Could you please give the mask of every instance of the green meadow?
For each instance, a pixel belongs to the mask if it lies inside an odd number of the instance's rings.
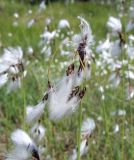
[[[0,157],[3,157],[11,149],[12,145],[10,137],[11,133],[17,128],[22,128],[28,131],[29,127],[25,122],[26,108],[29,105],[34,106],[42,99],[43,95],[47,88],[47,84],[48,78],[53,83],[57,82],[65,73],[67,65],[61,66],[64,62],[71,63],[72,57],[70,56],[61,56],[59,46],[62,39],[57,37],[52,44],[52,55],[48,58],[43,55],[39,46],[40,36],[43,33],[46,26],[45,21],[46,18],[51,18],[52,20],[48,30],[53,31],[58,26],[59,20],[66,19],[70,24],[70,28],[62,31],[65,36],[71,31],[75,34],[80,32],[78,16],[82,16],[90,23],[94,37],[95,44],[91,47],[97,60],[98,55],[95,48],[100,40],[105,40],[108,31],[106,25],[109,16],[113,16],[118,17],[119,8],[117,7],[118,3],[110,4],[98,2],[78,2],[66,5],[66,4],[58,2],[50,3],[45,7],[47,8],[38,14],[38,4],[32,5],[27,1],[4,0],[0,0],[0,55],[4,54],[2,49],[12,46],[12,47],[21,46],[24,54],[23,57],[25,61],[25,69],[27,72],[27,76],[20,80],[22,84],[21,88],[7,94],[7,84],[0,88]],[[43,160],[46,160],[50,154],[52,160],[67,160],[73,149],[79,146],[79,134],[81,122],[86,118],[89,117],[94,119],[96,127],[92,135],[88,140],[89,146],[89,150],[87,154],[81,157],[81,160],[134,160],[134,99],[126,100],[126,92],[125,88],[128,80],[123,76],[118,88],[113,88],[107,87],[109,84],[108,79],[110,72],[104,76],[96,76],[96,72],[102,72],[96,66],[96,61],[91,64],[91,78],[81,85],[86,86],[87,91],[80,104],[80,107],[71,115],[56,122],[50,120],[47,105],[41,119],[42,124],[46,129],[46,133],[42,142],[46,148]],[[122,116],[116,115],[112,116],[111,113],[120,109],[126,111],[126,115]],[[26,24],[32,19],[36,20],[32,27],[28,28]],[[33,49],[33,55],[28,54],[28,48],[30,45]],[[102,85],[104,89],[104,99],[102,98],[102,94],[99,89]],[[129,1],[126,2],[125,12],[127,13],[129,5]],[[120,130],[114,133],[114,128],[118,124]],[[123,25],[126,23],[127,15],[122,18]],[[13,13],[18,13],[19,17],[15,18]],[[15,22],[17,22],[17,26],[13,26]],[[125,66],[122,70],[126,70]],[[74,56],[75,54],[75,48],[74,50]],[[134,63],[131,62],[132,66]]]

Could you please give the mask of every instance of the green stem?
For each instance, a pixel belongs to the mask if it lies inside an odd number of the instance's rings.
[[[22,79],[22,88],[21,86],[22,90],[23,104],[23,118],[22,116],[23,120],[23,128],[26,129],[25,126],[26,128],[25,124],[25,120],[26,112],[26,100],[25,89],[24,80],[24,76]]]
[[[122,80],[122,102],[123,102],[122,106],[123,110],[125,110],[125,106],[124,102],[125,96],[124,98],[124,93],[125,89],[124,91],[125,85],[125,79],[124,74],[125,70],[123,62],[124,57],[124,53],[122,48],[121,54],[122,64],[122,75],[123,73]],[[122,144],[121,149],[122,155],[121,153],[122,157],[121,159],[124,159],[124,152],[125,154],[124,150],[125,146],[124,147],[124,142],[125,128],[125,116],[123,116],[123,121],[122,134]]]
[[[78,119],[79,117],[78,122],[78,140],[77,140],[78,142],[77,147],[78,145],[78,150],[77,154],[78,160],[80,160],[81,159],[80,152],[81,136],[81,129],[82,115],[82,102],[80,104],[79,111],[79,115]]]

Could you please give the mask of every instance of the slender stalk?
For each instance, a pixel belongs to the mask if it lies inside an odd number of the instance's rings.
[[[78,158],[76,159],[80,160],[81,159],[80,152],[81,136],[81,130],[82,116],[82,102],[80,102],[79,112],[78,123],[78,136],[77,140],[78,144],[77,143],[78,149],[77,156]]]
[[[125,99],[124,94],[125,83],[124,70],[125,70],[123,62],[124,57],[124,53],[122,48],[121,47],[121,52],[122,66],[122,75],[123,73],[122,80],[122,103],[123,101],[122,105],[123,111],[125,108],[124,97]],[[122,155],[121,159],[124,159],[124,153],[125,155],[124,148],[124,141],[125,127],[125,116],[123,116],[123,121],[122,134],[122,140],[121,153],[121,157]]]
[[[24,77],[22,77],[22,87],[21,88],[23,100],[23,118],[22,116],[23,120],[23,125],[24,129],[26,129],[25,126],[26,128],[25,124],[26,125],[25,121],[26,111],[26,101],[25,88],[24,81]]]

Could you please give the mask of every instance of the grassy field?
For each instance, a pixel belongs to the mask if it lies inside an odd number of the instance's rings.
[[[60,37],[55,39],[53,46],[53,52],[49,60],[40,53],[41,50],[39,46],[40,36],[43,32],[45,27],[45,18],[52,18],[52,22],[50,26],[51,31],[56,28],[60,19],[67,19],[69,22],[71,27],[67,31],[72,31],[75,33],[80,33],[79,23],[77,16],[79,15],[84,17],[90,23],[97,45],[99,40],[104,40],[107,32],[106,23],[110,15],[117,17],[119,11],[112,5],[103,5],[99,3],[90,3],[86,2],[82,3],[76,3],[67,5],[60,3],[51,3],[45,10],[38,14],[38,5],[31,6],[28,2],[22,3],[17,1],[1,0],[0,3],[0,54],[3,55],[3,48],[9,47],[21,46],[24,52],[24,58],[28,64],[26,67],[27,75],[22,81],[22,87],[14,92],[7,94],[6,90],[7,86],[0,88],[0,156],[4,155],[11,146],[10,135],[13,130],[17,128],[24,128],[28,131],[28,125],[27,127],[24,120],[25,114],[25,107],[28,105],[36,105],[40,100],[47,86],[48,76],[48,69],[50,69],[50,80],[55,83],[64,73],[67,67],[61,68],[61,63],[66,62],[71,62],[71,58],[67,56],[60,56],[59,45],[61,41]],[[105,76],[96,76],[95,72],[100,72],[96,66],[96,63],[92,63],[92,72],[90,80],[86,82],[87,90],[86,94],[81,102],[81,106],[73,115],[58,122],[53,122],[49,120],[48,111],[46,108],[42,118],[42,122],[46,129],[46,134],[43,142],[47,149],[44,155],[45,159],[50,155],[53,160],[67,160],[73,148],[75,148],[77,144],[78,133],[79,129],[79,120],[81,107],[82,107],[82,120],[89,116],[94,119],[96,124],[96,128],[92,136],[89,140],[89,150],[87,154],[80,159],[87,160],[134,160],[134,100],[127,101],[125,97],[125,86],[128,81],[124,78],[121,82],[118,88],[107,88],[106,86],[109,84],[108,79],[109,74]],[[126,111],[126,116],[111,116],[111,112],[117,111],[119,108]],[[34,18],[36,20],[34,25],[30,28],[27,27],[28,21]],[[100,86],[103,86],[104,90],[105,99],[102,101],[102,94],[99,90]],[[32,56],[28,54],[28,46],[32,46],[34,52]],[[117,123],[119,126],[119,131],[116,133],[112,132]],[[14,18],[14,13],[19,13],[19,18]],[[14,27],[13,25],[14,21],[18,23],[18,26]],[[93,46],[94,54],[97,56],[95,52],[95,46]],[[66,35],[66,29],[63,33]],[[125,24],[125,17],[123,21]],[[102,120],[99,120],[100,116]]]

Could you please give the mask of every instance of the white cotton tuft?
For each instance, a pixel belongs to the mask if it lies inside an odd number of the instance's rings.
[[[81,135],[85,137],[86,136],[90,136],[94,130],[96,126],[95,123],[95,121],[91,118],[87,118],[87,119],[83,121],[81,128]]]
[[[129,8],[129,14],[130,18],[132,18],[133,20],[134,16],[134,4],[132,4]]]
[[[77,110],[77,109],[79,105],[78,105],[80,101],[81,100],[77,98],[79,97],[73,96],[75,97],[71,98],[72,99],[67,102],[69,103],[67,103],[65,108],[64,109],[64,116],[66,116],[70,115]]]
[[[62,49],[60,53],[61,55],[62,56],[71,55],[71,52],[70,51],[66,51]]]
[[[126,92],[126,99],[129,100],[133,98],[134,96],[134,87],[129,85],[127,85]]]
[[[32,55],[34,51],[32,47],[33,46],[29,46],[27,50],[28,54],[28,55]]]
[[[26,108],[26,115],[31,114],[29,113],[33,110],[33,106],[28,105]]]
[[[134,29],[134,22],[133,21],[129,21],[126,27],[126,32],[128,32]]]
[[[50,18],[46,18],[45,21],[46,25],[50,25],[52,21]]]
[[[14,75],[19,73],[19,68],[16,66],[11,66],[8,71],[10,72],[8,73],[14,74]]]
[[[91,28],[89,23],[83,18],[79,16],[78,17],[78,18],[81,22],[80,26],[82,38],[82,40],[86,40],[84,39],[86,38],[87,43],[92,43],[93,41],[93,37]]]
[[[103,42],[100,42],[102,43],[98,45],[96,49],[96,52],[99,53],[105,50],[108,50],[110,48],[111,44],[109,38],[107,39]]]
[[[26,113],[28,113],[26,117],[26,121],[27,123],[31,123],[37,121],[40,117],[44,111],[45,105],[46,105],[46,101],[44,102],[42,101],[34,107],[30,110],[28,110],[30,111]]]
[[[122,31],[122,25],[120,19],[118,19],[114,17],[109,17],[107,24],[108,28],[112,30],[112,32],[117,34],[117,33]]]
[[[68,76],[64,76],[60,82],[58,88],[57,86],[56,94],[58,98],[62,98],[63,101],[65,101],[68,97],[71,91],[73,86],[73,83],[74,75],[72,74]]]
[[[19,47],[13,48],[14,47],[9,47],[5,49],[4,48],[4,53],[2,57],[2,59],[4,62],[5,63],[8,65],[14,65],[19,64],[22,60],[23,55],[23,51],[22,51],[21,47],[17,46]]]
[[[16,12],[13,14],[14,18],[19,18],[19,14]]]
[[[126,114],[126,110],[119,109],[118,112],[118,116],[125,116]]]
[[[118,124],[116,124],[113,129],[113,133],[115,134],[115,133],[119,132],[120,129]]]
[[[60,113],[60,109],[61,105],[60,107],[61,102],[56,101],[59,99],[57,99],[57,95],[56,95],[55,91],[51,91],[49,95],[49,115],[50,119],[53,119],[51,120],[56,119],[57,119],[58,115]]]
[[[86,88],[84,88],[80,90],[79,86],[75,86],[74,88],[74,74],[71,74],[71,75],[63,77],[63,78],[59,86],[61,86],[53,89],[53,87],[51,91],[49,94],[49,116],[51,120],[58,120],[71,114],[78,108],[78,105],[81,100],[83,97],[86,91]]]
[[[20,77],[18,77],[14,80],[10,80],[10,81],[7,88],[7,93],[11,93],[10,92],[15,90],[19,88],[21,88],[21,82]]]
[[[88,144],[87,139],[86,139],[82,141],[80,147],[80,154],[81,156],[85,155],[88,151],[89,147]]]
[[[1,63],[0,61],[0,73],[6,72],[9,68],[9,65],[3,62],[3,59]]]
[[[32,19],[28,21],[27,26],[29,28],[31,28],[36,21],[35,19]]]
[[[80,86],[82,83],[84,79],[89,80],[91,76],[91,70],[89,65],[86,65],[85,68],[80,71],[79,70],[79,74],[78,71],[76,71],[75,76],[74,85],[76,86]]]
[[[23,147],[27,146],[26,147],[30,145],[33,145],[33,141],[32,140],[26,132],[20,129],[15,130],[11,135],[11,138],[15,146],[23,146],[21,147],[25,146]]]
[[[40,13],[45,10],[46,10],[46,5],[44,0],[39,4],[39,7],[38,12]]]
[[[27,148],[22,147],[18,146],[20,147],[15,147],[17,148],[13,149],[11,153],[7,155],[5,160],[28,160],[31,156],[30,152],[27,151]]]
[[[128,56],[130,59],[134,59],[134,47],[132,47],[128,46],[127,48],[127,52]]]
[[[120,42],[121,41],[117,40],[115,42],[111,44],[111,47],[110,52],[113,57],[118,57],[121,53],[121,49]]]
[[[54,39],[55,35],[56,35],[56,31],[51,32],[47,31],[44,32],[44,33],[39,36],[43,39],[43,40],[47,42],[48,41],[52,41],[50,40]]]
[[[39,142],[42,140],[45,134],[45,128],[43,126],[39,124],[36,124],[32,127],[31,132],[31,136],[33,137],[34,141],[38,143]]]
[[[83,70],[79,72],[79,75],[77,71],[76,72],[75,80],[74,84],[77,86],[80,86],[81,85],[84,78],[84,72],[83,74],[84,71]]]
[[[10,159],[11,156],[11,159],[16,160],[20,160],[29,159],[31,155],[27,150],[26,148],[22,147],[17,147],[11,152],[13,153],[9,155],[9,159],[8,160]]]
[[[70,76],[66,76],[62,78],[61,82],[60,82],[58,87],[54,90],[50,92],[49,99],[49,113],[50,119],[55,120],[61,119],[63,116],[67,116],[72,111],[71,107],[72,108],[74,104],[73,103],[75,102],[71,103],[72,101],[72,99],[69,103],[68,100],[69,96],[72,90],[73,84],[73,76],[75,75],[68,75]]]
[[[66,19],[63,19],[59,21],[58,27],[59,29],[70,28],[70,24],[69,23]]]
[[[6,160],[27,160],[32,159],[34,158],[38,160],[40,159],[37,146],[35,144],[28,134],[24,131],[21,129],[16,129],[11,135],[11,139],[14,145],[13,149],[10,153],[9,155],[8,153]]]
[[[133,72],[129,70],[130,71],[125,71],[126,78],[130,79],[134,79],[134,72]]]
[[[87,141],[87,139],[86,139],[82,141],[80,145],[80,156],[83,156],[88,152],[89,148]],[[75,148],[73,151],[73,153],[69,158],[69,160],[77,160],[77,154],[78,154]]]
[[[72,36],[72,42],[78,44],[81,42],[81,35],[80,34],[76,34]]]

